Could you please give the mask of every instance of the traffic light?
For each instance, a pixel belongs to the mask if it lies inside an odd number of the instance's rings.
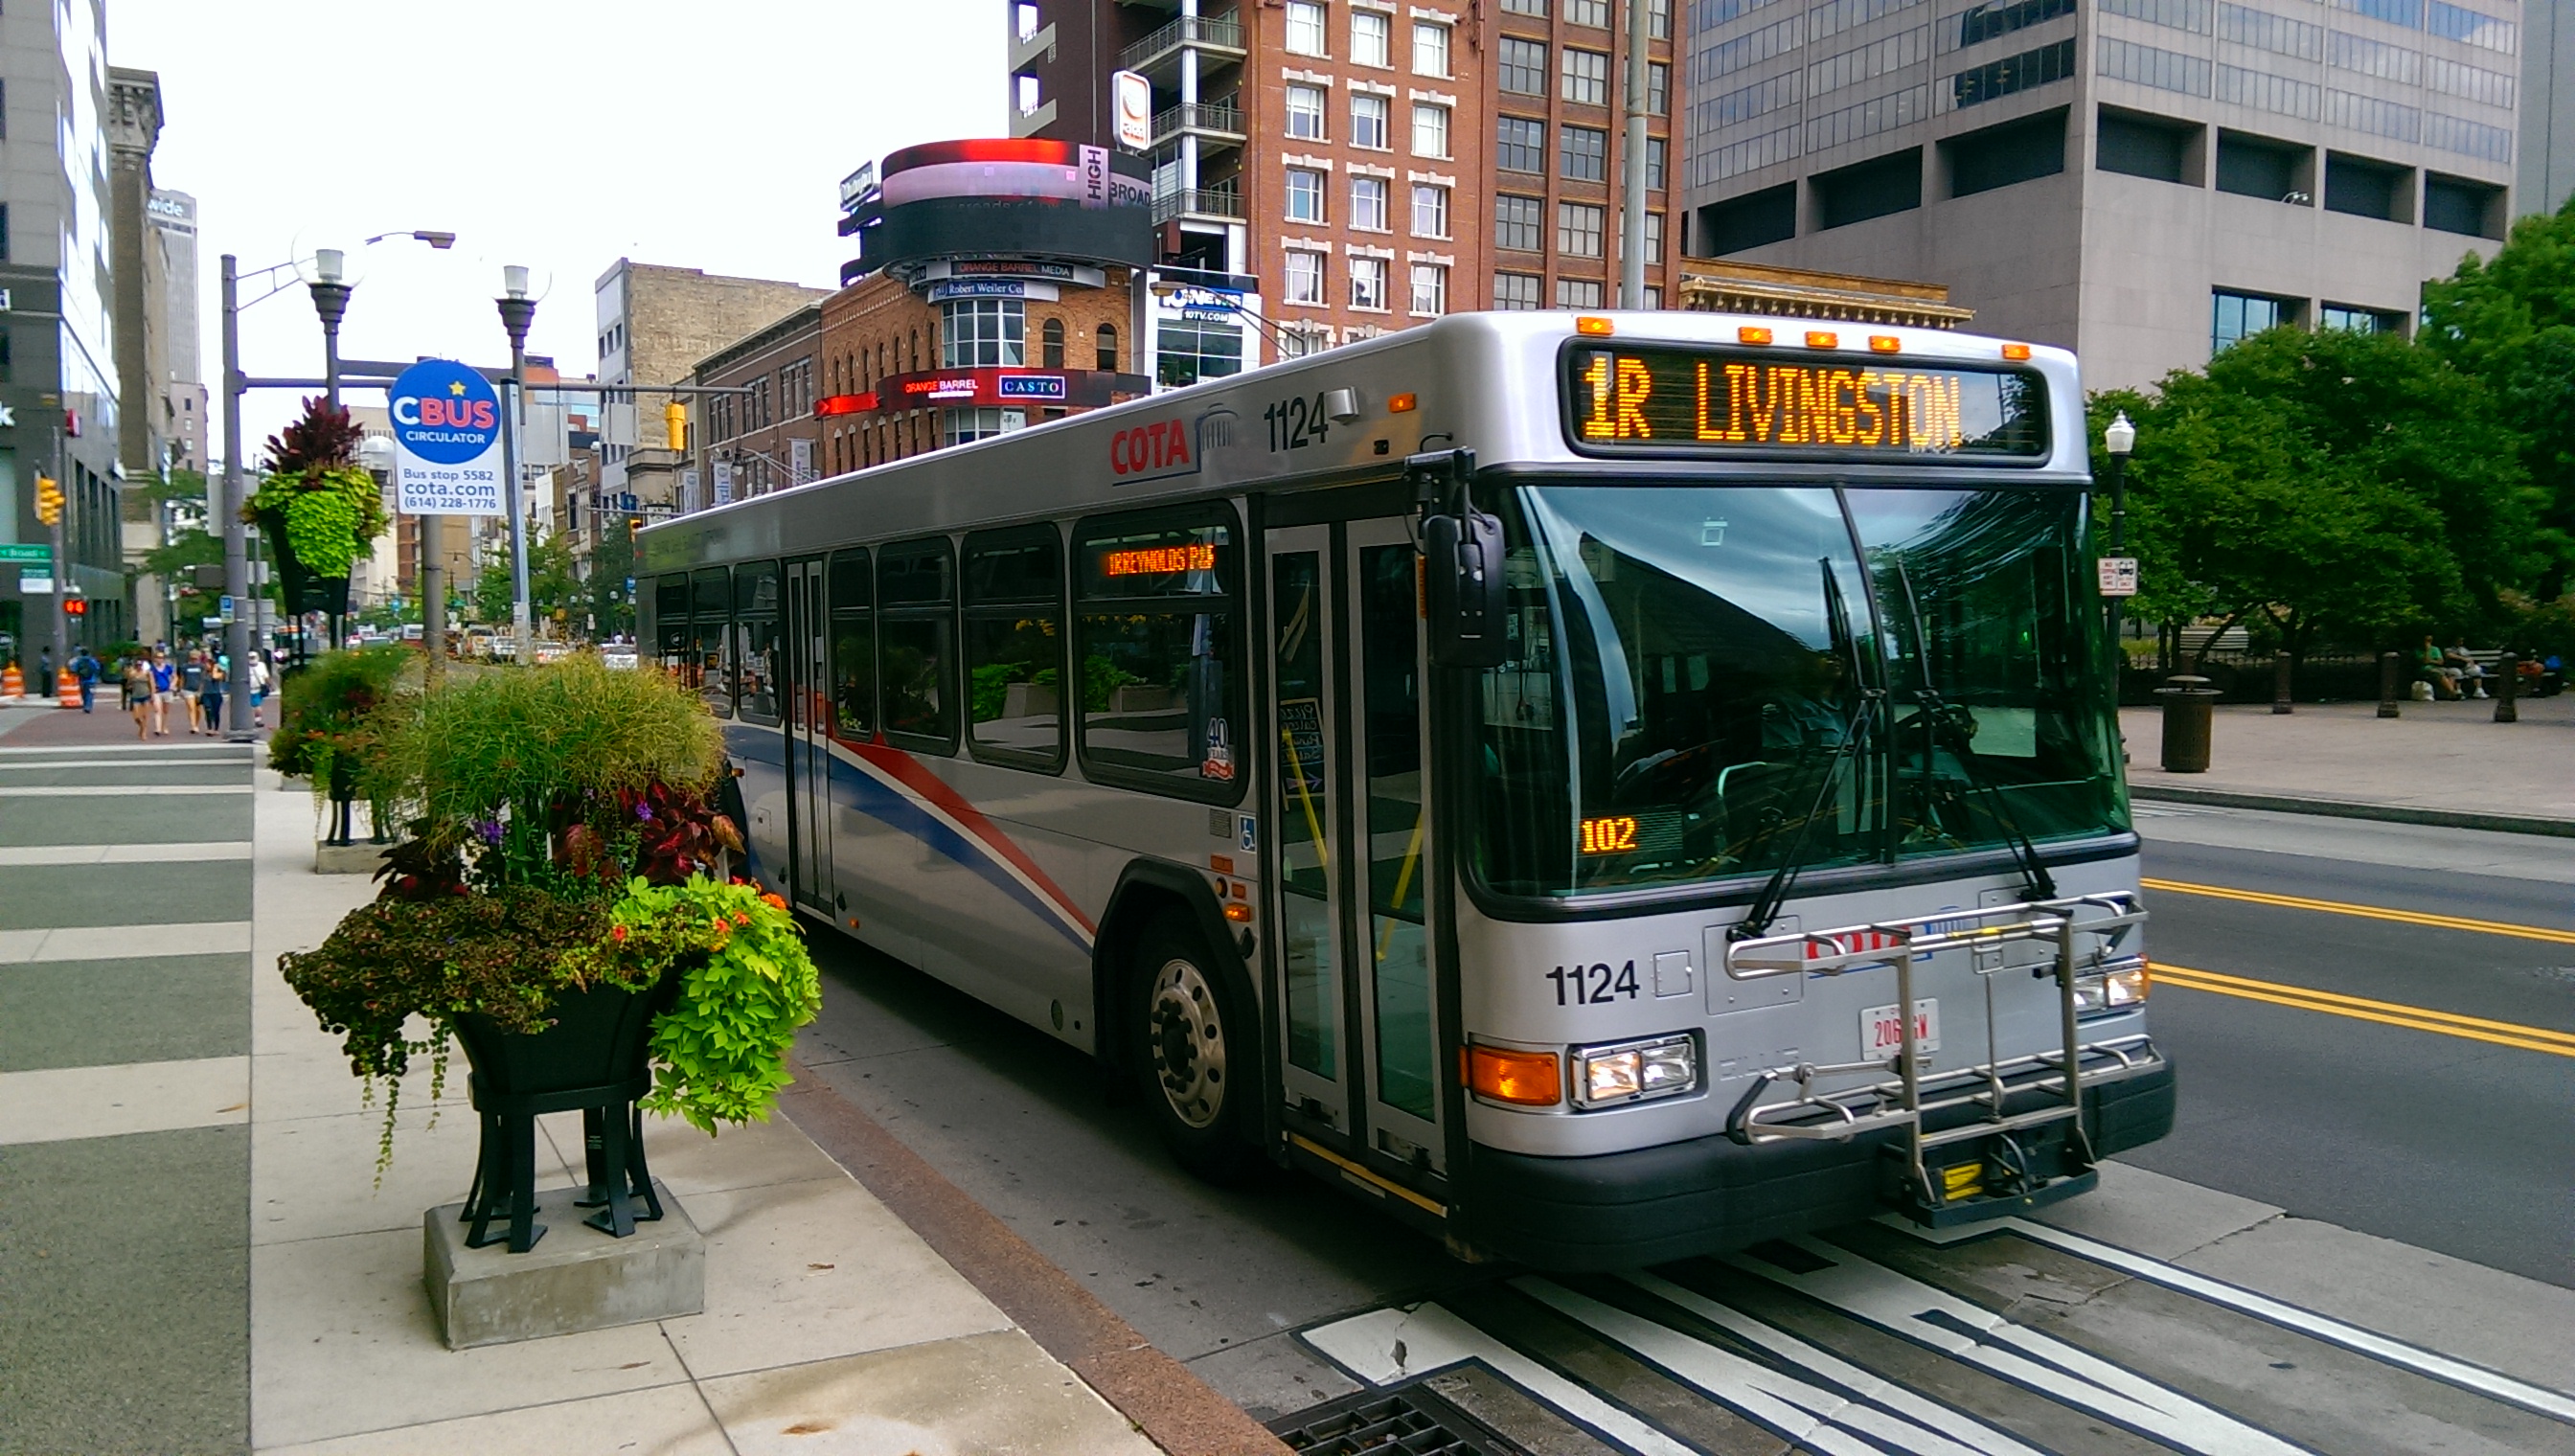
[[[85,618],[87,611],[87,604],[85,598],[78,596],[68,596],[64,602],[64,610],[67,616],[76,619]]]
[[[56,480],[40,475],[37,480],[36,508],[39,521],[49,527],[60,524],[65,506],[65,497]]]
[[[686,407],[676,399],[666,404],[665,411],[666,426],[670,449],[676,453],[684,453],[688,447],[686,441],[688,425]]]
[[[629,517],[627,524],[631,540],[644,524],[643,519],[639,517]]]

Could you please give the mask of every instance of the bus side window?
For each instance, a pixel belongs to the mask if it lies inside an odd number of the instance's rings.
[[[696,685],[690,673],[692,662],[689,645],[690,597],[689,580],[683,573],[658,577],[654,590],[654,645],[659,665],[693,689]]]
[[[957,743],[954,644],[954,566],[951,544],[945,537],[880,548],[878,555],[878,642],[884,729],[891,738],[910,746],[941,753],[954,753]]]
[[[737,568],[734,585],[736,698],[738,715],[746,722],[772,727],[780,722],[778,655],[780,632],[780,574],[776,562],[757,562]]]
[[[1240,801],[1244,785],[1241,732],[1245,729],[1242,654],[1240,531],[1230,510],[1221,507],[1141,512],[1081,522],[1075,543],[1077,593],[1074,683],[1080,699],[1079,743],[1087,775],[1226,805]]]
[[[733,717],[732,690],[727,658],[732,608],[730,571],[722,567],[701,570],[691,577],[692,605],[688,651],[692,662],[687,676],[716,718]]]
[[[966,539],[964,562],[964,637],[973,752],[980,757],[1054,771],[1061,766],[1063,751],[1062,542],[1056,526],[1045,525],[974,534]]]
[[[834,553],[829,564],[833,698],[836,710],[836,736],[863,742],[873,737],[876,720],[876,648],[873,617],[874,592],[868,551],[857,549]]]

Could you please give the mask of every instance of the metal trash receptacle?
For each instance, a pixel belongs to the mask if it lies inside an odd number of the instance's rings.
[[[2168,772],[2205,772],[2210,768],[2213,707],[2220,694],[2207,686],[2211,680],[2183,674],[2166,679],[2169,686],[2155,691],[2162,704],[2161,767]]]

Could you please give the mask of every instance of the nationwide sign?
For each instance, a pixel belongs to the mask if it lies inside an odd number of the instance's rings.
[[[426,360],[403,372],[388,392],[396,449],[397,512],[413,515],[502,515],[505,511],[500,453],[501,403],[491,384],[478,372],[454,361]]]

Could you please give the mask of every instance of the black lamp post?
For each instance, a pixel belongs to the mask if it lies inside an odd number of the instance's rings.
[[[345,280],[345,256],[341,249],[318,249],[315,258],[315,278],[308,287],[325,335],[325,379],[327,400],[335,408],[340,402],[339,332],[354,287]]]
[[[504,295],[496,301],[503,326],[510,340],[512,399],[505,408],[506,505],[509,512],[517,663],[523,667],[534,665],[534,650],[522,484],[516,423],[522,410],[525,390],[525,344],[538,303],[529,293],[529,269],[514,264],[504,267]]]
[[[2112,504],[2110,549],[2114,556],[2125,557],[2125,479],[2126,461],[2135,444],[2136,430],[2122,409],[2104,429],[2103,442],[2109,459]],[[2125,598],[2114,598],[2108,605],[2109,625],[2114,653],[2113,664],[2114,672],[2124,667],[2125,650],[2122,640]]]

